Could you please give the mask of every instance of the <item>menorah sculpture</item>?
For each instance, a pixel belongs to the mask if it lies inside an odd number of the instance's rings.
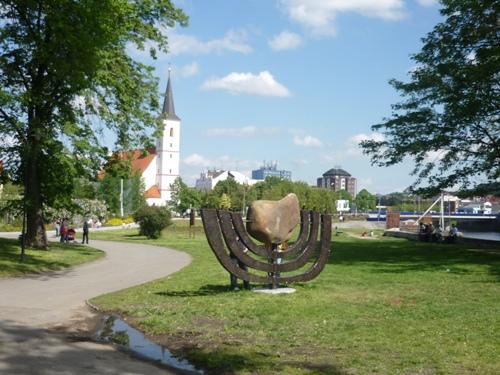
[[[300,229],[297,241],[287,248],[279,248],[284,239],[291,237],[294,228],[285,228],[286,235],[280,227],[280,223],[286,221],[290,222],[290,215],[280,217],[261,231],[250,228],[255,219],[256,215],[252,213],[252,209],[258,206],[253,203],[249,212],[247,227],[253,236],[265,244],[260,245],[253,241],[246,229],[240,213],[224,210],[202,209],[201,214],[206,236],[209,244],[220,264],[235,278],[242,279],[248,286],[250,282],[269,285],[273,289],[278,289],[280,284],[309,281],[318,276],[324,268],[330,253],[331,229],[331,216],[304,210],[300,211]],[[282,200],[296,200],[297,210],[297,222],[299,214],[298,201],[293,193]],[[298,273],[296,272],[306,265],[316,255],[315,259],[310,267]],[[316,250],[320,223],[321,229],[319,254]],[[267,215],[273,217],[272,208]],[[260,274],[248,270],[262,271]],[[269,206],[270,201],[256,201],[265,202]]]

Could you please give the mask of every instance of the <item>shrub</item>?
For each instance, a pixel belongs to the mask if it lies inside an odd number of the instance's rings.
[[[0,232],[12,232],[21,231],[22,229],[22,224],[0,224]]]
[[[133,217],[135,222],[139,224],[140,228],[140,234],[146,236],[146,237],[155,239],[160,237],[161,231],[171,224],[171,214],[169,210],[165,207],[155,206],[143,206],[134,213]]]
[[[130,224],[134,222],[134,220],[132,216],[128,216],[123,218],[117,217],[112,218],[105,222],[106,226],[119,226],[125,224]]]
[[[118,226],[122,225],[123,222],[121,218],[112,218],[105,222],[106,226]]]
[[[124,223],[122,224],[129,224],[134,223],[134,218],[132,216],[128,216],[128,217],[123,218],[122,222]]]

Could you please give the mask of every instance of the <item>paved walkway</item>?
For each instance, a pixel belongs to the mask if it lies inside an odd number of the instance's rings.
[[[97,241],[91,241],[91,246],[106,251],[106,257],[91,263],[60,271],[11,279],[0,279],[0,373],[13,374],[165,374],[171,373],[145,362],[136,360],[110,346],[89,342],[68,340],[66,335],[53,333],[54,329],[64,331],[84,331],[94,315],[85,304],[86,300],[101,294],[115,291],[163,277],[177,271],[190,263],[191,259],[187,254],[177,251],[148,245]]]

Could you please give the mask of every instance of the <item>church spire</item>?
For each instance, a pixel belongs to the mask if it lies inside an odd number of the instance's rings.
[[[170,120],[176,120],[180,121],[180,119],[175,113],[175,112],[172,89],[171,78],[170,79],[171,68],[169,68],[168,71],[168,80],[163,107],[162,113],[165,114],[165,117]]]

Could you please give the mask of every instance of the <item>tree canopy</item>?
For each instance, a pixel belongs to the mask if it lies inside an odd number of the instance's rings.
[[[13,180],[25,187],[28,246],[47,247],[42,206],[70,200],[74,177],[95,174],[107,151],[99,142],[106,127],[117,135],[116,147],[124,150],[148,144],[151,132],[159,132],[157,79],[153,74],[153,68],[133,60],[127,53],[127,48],[149,49],[152,56],[158,51],[167,51],[167,41],[163,30],[178,23],[186,25],[187,16],[169,0],[0,0],[0,135],[5,141],[0,144],[0,157]]]
[[[356,195],[355,202],[358,210],[361,211],[366,211],[375,209],[376,205],[376,196],[370,193],[365,189],[363,189]]]
[[[500,106],[500,33],[498,25],[499,4],[494,0],[442,0],[441,14],[444,18],[423,40],[423,48],[412,57],[417,66],[411,71],[409,83],[393,79],[389,82],[403,97],[402,101],[392,106],[392,115],[382,123],[372,126],[373,130],[383,134],[384,140],[368,140],[360,143],[365,152],[371,156],[372,163],[382,166],[394,165],[409,157],[416,163],[412,173],[417,177],[413,186],[423,192],[432,193],[447,188],[470,189],[481,183],[483,187],[500,181],[500,126],[499,122]]]

